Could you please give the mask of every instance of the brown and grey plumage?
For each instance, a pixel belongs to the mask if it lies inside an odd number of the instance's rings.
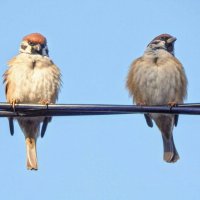
[[[12,104],[19,103],[41,103],[45,102],[49,104],[51,103],[55,103],[57,99],[61,83],[61,76],[60,72],[58,68],[49,57],[48,52],[47,42],[45,37],[38,33],[33,33],[24,37],[22,41],[20,46],[20,50],[19,54],[9,61],[8,64],[9,68],[4,74],[4,78],[6,97],[8,102]],[[36,150],[36,141],[39,134],[40,129],[40,125],[43,121],[46,125],[42,125],[44,126],[42,135],[43,137],[47,125],[50,120],[49,118],[41,117],[28,117],[24,118],[16,118],[25,136],[26,140],[27,164],[27,169],[38,169]],[[12,119],[10,119],[11,132],[13,135]]]
[[[164,105],[172,103],[182,103],[187,94],[187,79],[182,65],[179,61],[174,55],[174,43],[177,39],[168,34],[162,34],[153,39],[148,45],[143,55],[135,60],[132,64],[129,71],[126,84],[127,87],[131,96],[133,96],[133,100],[138,104],[153,105]],[[174,143],[173,136],[173,127],[177,125],[178,119],[178,115],[160,114],[153,113],[145,114],[147,125],[151,127],[153,126],[152,118],[160,130],[162,135],[164,150],[164,160],[167,162],[176,162],[179,158],[179,156]]]

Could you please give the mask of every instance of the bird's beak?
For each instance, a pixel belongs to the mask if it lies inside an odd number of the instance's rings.
[[[31,47],[31,51],[32,53],[36,53],[40,51],[41,49],[41,45],[37,44],[37,45]]]
[[[42,45],[38,44],[35,46],[35,50],[39,52],[41,50],[41,46]]]
[[[169,44],[174,42],[178,39],[176,37],[172,37],[168,39],[167,42]]]

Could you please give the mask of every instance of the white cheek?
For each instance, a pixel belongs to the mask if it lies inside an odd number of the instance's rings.
[[[26,51],[30,53],[31,53],[32,49],[32,47],[31,46],[27,46]]]

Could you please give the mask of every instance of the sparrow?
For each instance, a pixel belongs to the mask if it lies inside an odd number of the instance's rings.
[[[17,103],[34,103],[51,104],[56,102],[60,88],[61,84],[61,74],[59,69],[53,62],[50,58],[46,38],[42,34],[38,33],[31,33],[23,38],[19,50],[19,54],[13,58],[8,62],[8,68],[4,74],[5,92],[7,101],[14,106]],[[26,143],[26,147],[27,169],[36,170],[38,169],[37,155],[36,150],[36,143],[37,139],[40,134],[40,124],[43,122],[42,130],[40,135],[44,136],[47,126],[48,122],[52,121],[50,117],[21,117],[17,119],[18,123],[21,129],[24,134]],[[9,120],[11,134],[15,133],[14,132],[13,121],[11,117]]]
[[[132,62],[127,77],[126,86],[129,91],[130,95],[133,96],[133,101],[138,105],[168,105],[172,106],[178,104],[183,103],[183,101],[187,95],[187,80],[184,69],[182,65],[179,60],[175,57],[174,52],[174,45],[176,38],[168,34],[161,34],[153,39],[147,46],[145,51],[143,55]],[[163,158],[166,162],[170,163],[174,163],[179,159],[179,155],[176,149],[173,138],[173,130],[174,126],[177,126],[178,120],[178,115],[165,114],[159,113],[146,113],[145,118],[148,126],[153,128],[153,120],[161,132],[163,142],[164,152]]]

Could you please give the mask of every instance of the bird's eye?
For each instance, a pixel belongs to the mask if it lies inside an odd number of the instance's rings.
[[[30,46],[33,46],[37,44],[33,42],[28,41],[30,42],[28,42]]]

